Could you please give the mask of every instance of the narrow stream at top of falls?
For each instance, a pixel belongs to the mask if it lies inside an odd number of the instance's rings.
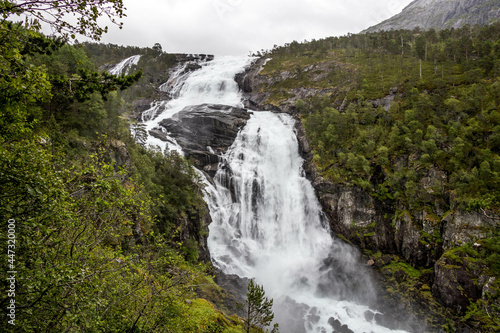
[[[213,264],[225,273],[253,279],[264,287],[267,296],[274,299],[274,314],[282,333],[322,333],[341,332],[370,333],[396,332],[376,323],[377,311],[369,308],[377,303],[371,280],[359,260],[359,252],[354,248],[333,237],[310,182],[305,178],[302,166],[304,161],[299,154],[298,144],[294,130],[294,119],[288,115],[255,110],[244,127],[238,134],[233,144],[221,159],[224,163],[224,167],[219,168],[212,183],[207,183],[207,192],[205,198],[209,206],[212,222],[209,228],[208,246]],[[145,113],[147,129],[158,127],[161,120],[173,116],[186,106],[213,103],[235,106],[241,106],[241,95],[233,77],[251,62],[249,58],[224,57],[201,64],[202,68],[187,74],[181,68],[166,85],[177,98],[164,103],[161,109],[153,107]],[[148,144],[157,144],[160,140],[149,137]]]

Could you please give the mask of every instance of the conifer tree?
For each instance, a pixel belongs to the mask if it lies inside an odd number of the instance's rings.
[[[272,309],[273,305],[273,299],[269,300],[265,295],[265,292],[262,286],[256,284],[251,280],[247,288],[247,299],[245,303],[247,314],[246,312],[247,317],[244,325],[246,333],[263,331],[265,327],[269,326],[274,318],[274,314]],[[278,324],[275,323],[271,333],[279,333]]]

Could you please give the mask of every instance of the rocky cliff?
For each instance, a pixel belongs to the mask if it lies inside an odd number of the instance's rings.
[[[196,167],[205,172],[212,178],[221,166],[220,157],[232,144],[238,132],[246,123],[250,116],[246,109],[222,105],[206,104],[187,107],[171,118],[165,119],[160,123],[178,143],[182,148],[187,158],[192,158]],[[166,134],[159,130],[151,130],[150,134],[162,140],[168,141]]]
[[[353,185],[334,183],[322,177],[312,162],[312,154],[308,138],[298,116],[296,131],[302,155],[305,159],[305,170],[316,191],[333,233],[363,250],[368,264],[374,267],[374,273],[385,286],[381,287],[383,293],[387,290],[387,297],[400,304],[402,310],[413,312],[418,318],[426,320],[430,327],[439,327],[446,322],[450,309],[455,316],[455,321],[464,314],[470,304],[487,297],[488,287],[497,279],[487,268],[478,263],[471,263],[465,255],[455,255],[453,250],[466,244],[474,243],[479,249],[482,245],[481,240],[487,237],[498,216],[490,216],[481,212],[467,212],[450,205],[440,203],[418,210],[407,207],[390,200],[379,200],[363,188]],[[270,93],[265,89],[280,78],[276,76],[270,77],[259,73],[266,60],[261,59],[237,79],[248,100],[247,104],[249,108],[281,111],[298,115],[295,104],[301,93],[300,89],[280,102],[279,106],[268,104]],[[445,172],[431,168],[421,182],[420,187],[432,191],[431,184],[444,183],[448,180]],[[390,106],[396,92],[392,90],[383,100]],[[469,332],[481,332],[481,329],[467,331],[462,324],[457,324],[458,331]],[[282,73],[282,80],[288,79],[294,73]],[[320,94],[322,90],[312,89],[309,94]],[[383,170],[377,172],[383,177]],[[374,176],[371,182],[378,182]]]
[[[413,29],[417,27],[426,30],[433,28],[437,30],[449,28],[457,28],[467,24],[474,25],[486,25],[494,22],[500,20],[500,3],[496,0],[416,0],[411,3],[400,13],[391,18],[365,30],[364,32],[374,32],[384,30]]]

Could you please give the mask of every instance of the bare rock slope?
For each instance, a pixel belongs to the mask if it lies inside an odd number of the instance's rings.
[[[451,28],[458,28],[466,24],[475,25],[487,25],[500,20],[500,2],[497,0],[415,0],[402,10],[402,12],[385,21],[367,29],[362,32],[374,32],[384,30],[413,29],[417,27],[426,30],[433,28],[437,30]]]

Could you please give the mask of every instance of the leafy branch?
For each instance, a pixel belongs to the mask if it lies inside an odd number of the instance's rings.
[[[122,28],[123,22],[116,21],[126,16],[124,12],[125,8],[122,0],[80,0],[72,1],[68,0],[58,1],[45,0],[29,1],[31,0],[21,1],[16,0],[14,1],[0,1],[0,14],[5,20],[13,15],[26,15],[25,24],[39,30],[42,23],[49,25],[53,31],[61,35],[66,38],[76,38],[75,34],[80,34],[91,38],[95,40],[100,40],[102,34],[108,31],[108,26],[100,27],[97,22],[99,17],[103,16],[107,16],[112,23]],[[66,20],[68,14],[76,16],[77,22],[72,24]]]

